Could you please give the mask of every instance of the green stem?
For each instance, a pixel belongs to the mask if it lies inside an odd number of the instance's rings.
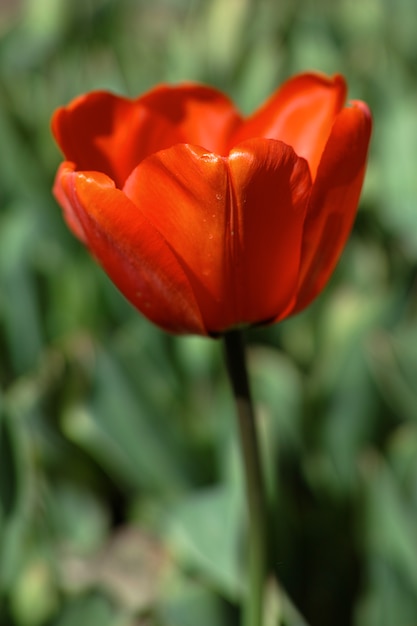
[[[248,512],[248,560],[249,578],[243,617],[243,626],[262,626],[263,620],[263,611],[266,571],[267,537],[267,522],[265,493],[259,449],[258,438],[255,425],[255,414],[249,386],[242,331],[230,331],[224,335],[224,343],[227,367],[234,395],[239,426],[241,450],[245,476]]]

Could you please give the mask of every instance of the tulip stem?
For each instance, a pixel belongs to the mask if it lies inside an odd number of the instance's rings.
[[[224,334],[224,343],[226,362],[235,401],[239,427],[241,451],[246,489],[248,516],[248,584],[243,611],[242,626],[262,626],[265,583],[266,575],[267,533],[267,521],[265,493],[258,439],[255,422],[255,413],[250,391],[246,363],[243,335],[241,331],[235,330]]]

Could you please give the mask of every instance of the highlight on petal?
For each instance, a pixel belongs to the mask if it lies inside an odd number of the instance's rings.
[[[288,305],[294,295],[297,284],[302,229],[306,205],[311,183],[307,163],[297,157],[292,149],[281,142],[260,139],[247,142],[239,146],[226,159],[209,153],[196,146],[180,145],[152,156],[142,162],[127,181],[123,191],[135,203],[174,250],[190,282],[203,315],[206,328],[214,334],[240,323],[254,323],[269,319]]]
[[[233,324],[232,303],[227,290],[224,262],[224,243],[228,225],[229,182],[225,158],[206,152],[202,147],[180,144],[145,159],[134,171],[125,184],[124,192],[168,243],[184,269],[203,314],[206,328],[211,331]]]
[[[291,313],[298,312],[306,307],[324,287],[330,277],[341,254],[352,227],[356,212],[365,172],[366,161],[372,126],[371,115],[367,106],[362,102],[353,100],[337,117],[319,166],[310,201],[304,228],[301,266],[297,301]]]
[[[321,156],[335,119],[342,108],[346,98],[346,85],[342,76],[336,75],[331,78],[315,73],[304,73],[296,76],[286,81],[271,97],[265,104],[246,120],[233,139],[236,143],[252,137],[266,137],[280,140],[293,147],[297,155],[303,157],[308,161],[312,177],[314,180]]]
[[[184,85],[176,87],[161,86],[133,101],[107,92],[94,92],[75,99],[68,106],[57,109],[52,120],[52,131],[67,160],[74,162],[79,170],[91,170],[104,172],[115,181],[117,187],[121,188],[133,169],[145,158],[153,153],[179,143],[192,143],[220,153],[225,152],[229,136],[241,122],[241,118],[231,101],[221,93],[213,89],[197,85]]]
[[[189,282],[172,251],[163,238],[129,199],[121,191],[116,189],[113,181],[104,174],[95,172],[73,172],[63,170],[60,179],[60,187],[83,229],[87,246],[96,257],[114,283],[133,305],[152,321],[168,331],[179,333],[207,334]]]

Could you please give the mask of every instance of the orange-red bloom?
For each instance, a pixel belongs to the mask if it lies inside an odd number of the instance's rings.
[[[199,85],[161,86],[132,101],[103,91],[87,94],[55,112],[51,128],[67,160],[59,168],[53,190],[70,228],[88,247],[126,298],[154,323],[174,333],[217,334],[239,325],[270,323],[304,309],[323,288],[332,272],[352,227],[362,185],[371,130],[371,116],[366,104],[354,100],[345,107],[346,84],[340,75],[329,78],[314,74],[301,74],[285,82],[260,109],[245,119],[226,96],[214,89]]]

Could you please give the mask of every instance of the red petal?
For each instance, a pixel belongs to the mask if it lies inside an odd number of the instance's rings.
[[[280,140],[293,147],[297,155],[304,157],[309,163],[311,175],[314,180],[320,158],[336,116],[342,108],[346,97],[346,85],[342,76],[336,74],[332,79],[318,74],[300,74],[290,79],[281,86],[263,106],[250,117],[237,132],[233,140],[235,143],[253,137],[266,137]]]
[[[222,155],[227,155],[231,135],[242,122],[242,117],[231,100],[219,91],[210,87],[194,84],[185,84],[175,87],[164,86],[154,89],[137,100],[156,115],[168,121],[172,128],[177,130],[180,135],[179,143],[187,143],[203,147],[206,151]],[[172,146],[174,142],[167,143],[156,148],[152,152]]]
[[[127,181],[124,191],[148,218],[176,253],[182,264],[192,286],[204,318],[206,328],[213,334],[237,324],[261,322],[274,316],[287,305],[295,291],[298,272],[302,227],[310,180],[307,164],[296,156],[291,148],[279,142],[255,139],[232,150],[229,159],[208,153],[196,146],[179,145],[151,157],[142,162]]]
[[[263,322],[279,317],[285,311],[295,294],[300,260],[302,231],[311,185],[310,173],[306,161],[298,157],[291,147],[279,141],[260,139],[244,142],[231,151],[229,160],[236,226],[236,236],[239,240],[238,244],[230,242],[232,249],[229,257],[237,301],[240,306],[239,317],[248,322]],[[237,245],[238,252],[234,253],[233,248]]]
[[[298,299],[292,313],[298,312],[307,306],[323,288],[331,275],[338,260],[351,230],[355,216],[364,177],[368,147],[371,133],[372,121],[368,107],[364,103],[356,101],[340,113],[336,120],[319,166],[306,218],[303,237],[302,262],[300,274]]]
[[[242,120],[230,100],[216,90],[200,86],[185,85],[177,87],[158,87],[136,100],[131,100],[104,92],[94,92],[76,99],[66,107],[56,110],[52,120],[52,129],[56,139],[68,160],[75,163],[77,170],[91,170],[104,172],[114,180],[120,189],[135,166],[146,156],[175,144],[185,142],[202,145],[209,150],[224,152],[231,133]]]
[[[123,193],[115,188],[113,181],[103,174],[95,172],[73,172],[68,168],[60,173],[59,187],[65,195],[64,204],[70,205],[82,228],[87,245],[100,262],[112,280],[129,301],[153,322],[171,332],[207,334],[202,322],[200,313],[188,281],[176,258],[161,236],[137,208]]]

